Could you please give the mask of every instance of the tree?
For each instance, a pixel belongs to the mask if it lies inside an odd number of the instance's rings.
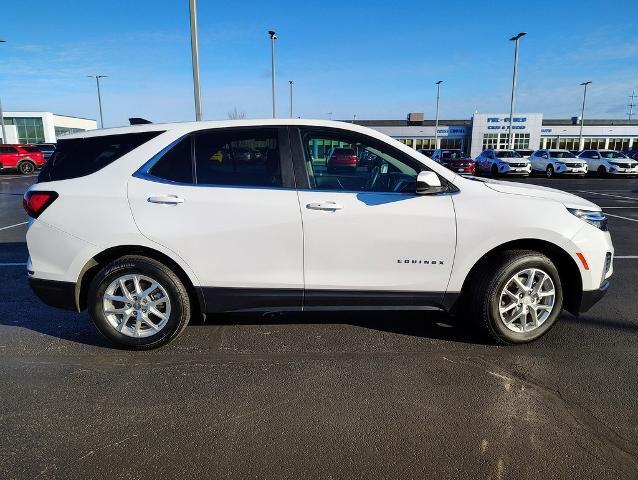
[[[238,111],[237,107],[233,107],[235,108],[231,111],[227,112],[227,115],[228,119],[234,120],[238,120],[245,119],[246,117],[246,113],[242,111],[242,112]]]

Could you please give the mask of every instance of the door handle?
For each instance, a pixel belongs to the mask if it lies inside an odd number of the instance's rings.
[[[316,203],[310,203],[306,205],[307,209],[315,210],[330,211],[334,211],[343,209],[343,206],[331,201]]]
[[[184,203],[184,199],[176,196],[177,195],[164,195],[160,196],[152,196],[148,198],[148,202],[152,203],[163,204],[175,205],[179,204]]]

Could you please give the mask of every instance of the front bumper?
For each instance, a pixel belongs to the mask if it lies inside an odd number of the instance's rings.
[[[578,313],[582,313],[586,312],[595,304],[602,299],[607,292],[611,283],[607,280],[596,290],[591,290],[583,291],[582,294],[580,305],[578,309]]]
[[[71,282],[58,281],[29,277],[29,284],[33,291],[40,300],[47,305],[58,308],[75,311],[79,311],[76,293],[76,284]]]

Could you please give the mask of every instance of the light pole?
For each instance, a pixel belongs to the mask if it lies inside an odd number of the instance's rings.
[[[100,83],[99,81],[101,77],[102,78],[108,77],[105,75],[89,75],[86,77],[91,78],[95,78],[96,82],[99,111],[100,121],[100,128],[104,128],[103,121],[102,104],[101,100]]]
[[[436,82],[435,82],[437,90],[436,101],[435,127],[435,149],[438,149],[438,133],[439,115],[439,111],[440,89],[440,84],[444,81],[440,80]]]
[[[0,122],[2,130],[2,139],[3,143],[7,143],[6,130],[4,116],[2,108],[1,101],[0,102]],[[6,43],[5,39],[0,39],[0,43]]]
[[[198,34],[197,23],[197,4],[196,0],[189,0],[190,18],[191,44],[193,79],[195,110],[196,121],[202,121],[201,95],[199,68]]]
[[[510,149],[514,149],[513,140],[513,114],[514,108],[516,87],[518,71],[518,58],[519,44],[520,38],[527,34],[527,32],[521,32],[508,40],[515,42],[515,48],[514,65],[512,83],[511,100],[510,107],[509,130],[508,144]]]
[[[270,37],[271,41],[271,71],[272,93],[272,117],[274,118],[276,117],[275,96],[275,42],[277,39],[276,31],[270,30],[268,33]]]
[[[295,83],[291,80],[289,80],[290,94],[290,118],[293,118],[293,83]]]
[[[583,149],[582,143],[583,127],[584,119],[584,115],[586,99],[587,90],[587,86],[592,83],[591,81],[587,81],[580,84],[582,86],[584,86],[582,106],[581,109],[580,130],[579,137],[579,150]]]

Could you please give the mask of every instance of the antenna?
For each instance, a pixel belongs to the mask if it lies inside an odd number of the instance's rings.
[[[628,119],[631,120],[633,115],[634,115],[633,111],[634,107],[638,107],[638,104],[634,103],[634,101],[638,96],[637,94],[636,96],[636,90],[635,88],[632,90],[632,94],[628,97],[630,98],[630,102],[628,105],[629,109],[628,114]]]

